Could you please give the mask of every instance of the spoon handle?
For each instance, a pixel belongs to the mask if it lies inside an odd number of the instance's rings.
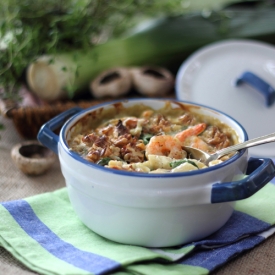
[[[275,140],[275,133],[272,133],[270,134],[252,139],[249,140],[242,143],[237,144],[220,150],[218,151],[214,154],[212,154],[216,156],[215,160],[217,158],[219,158],[231,152],[240,150],[241,149],[247,148],[263,144],[268,143],[274,142]]]

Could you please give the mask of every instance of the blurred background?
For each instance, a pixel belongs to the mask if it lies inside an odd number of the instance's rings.
[[[0,81],[1,115],[13,120],[14,124],[20,135],[26,138],[35,138],[38,130],[42,124],[57,114],[75,105],[90,106],[113,98],[146,96],[151,97],[174,96],[174,81],[180,65],[195,51],[208,44],[227,39],[251,39],[275,44],[275,8],[274,1],[200,0],[189,1],[185,0],[111,0],[66,0],[61,1],[45,0],[2,0],[0,11]],[[143,81],[155,89],[142,89]]]

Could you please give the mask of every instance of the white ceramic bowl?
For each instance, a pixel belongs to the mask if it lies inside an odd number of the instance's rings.
[[[201,170],[168,174],[150,174],[122,171],[106,168],[89,162],[70,150],[66,141],[77,121],[100,108],[114,108],[114,102],[99,105],[83,110],[77,107],[64,112],[47,123],[42,127],[38,135],[38,140],[58,154],[62,170],[66,183],[70,200],[75,212],[83,223],[95,232],[102,236],[117,242],[150,247],[162,247],[178,245],[200,239],[214,232],[224,225],[233,212],[235,201],[249,197],[257,191],[274,177],[275,171],[273,162],[269,159],[247,159],[247,150],[243,150],[238,154],[221,164]],[[225,114],[206,107],[184,102],[196,112],[214,117],[234,128],[239,137],[240,142],[247,140],[247,134],[239,123]],[[157,109],[164,106],[166,100],[150,99],[136,99],[122,102],[126,107],[142,103]],[[52,132],[63,125],[59,135]],[[247,166],[249,176],[243,177],[247,170]]]

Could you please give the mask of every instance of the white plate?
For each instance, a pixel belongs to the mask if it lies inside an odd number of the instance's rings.
[[[190,56],[180,67],[176,77],[176,95],[178,99],[185,100],[213,107],[229,115],[239,121],[248,133],[250,139],[274,132],[275,132],[275,103],[271,106],[267,108],[264,96],[258,91],[247,84],[235,85],[235,81],[243,72],[248,71],[252,72],[267,82],[274,88],[275,86],[275,47],[265,43],[248,40],[225,40],[225,41],[214,43],[202,48]],[[272,143],[250,148],[249,151],[250,155],[265,157],[275,157],[275,143]]]

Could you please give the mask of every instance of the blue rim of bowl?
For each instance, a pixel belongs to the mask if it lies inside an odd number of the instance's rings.
[[[96,109],[117,103],[122,102],[149,101],[167,101],[183,103],[205,108],[220,113],[225,116],[229,118],[233,121],[242,129],[244,136],[244,142],[248,139],[247,133],[243,126],[236,120],[227,114],[217,109],[200,104],[198,104],[188,101],[181,100],[170,98],[157,99],[151,98],[136,98],[134,99],[116,100],[103,103],[96,105],[79,112],[68,119],[62,127],[60,133],[61,140],[59,141],[66,153],[74,159],[88,166],[101,171],[104,172],[118,175],[136,177],[155,178],[159,178],[182,177],[207,173],[219,169],[226,166],[230,164],[239,158],[244,154],[247,149],[243,149],[237,154],[233,156],[227,160],[221,163],[204,169],[173,173],[148,173],[127,171],[121,170],[117,170],[98,165],[87,160],[82,157],[78,154],[70,150],[68,144],[66,140],[65,134],[67,126],[78,116],[86,114]]]

